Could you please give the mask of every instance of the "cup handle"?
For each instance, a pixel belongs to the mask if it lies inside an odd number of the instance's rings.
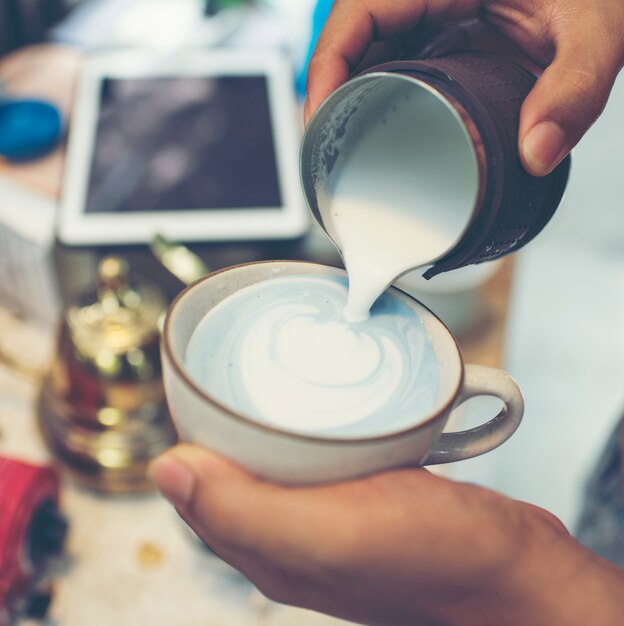
[[[466,365],[463,385],[455,405],[457,407],[470,398],[478,396],[491,396],[499,398],[504,404],[503,409],[491,420],[477,427],[467,430],[449,433],[442,433],[425,458],[422,465],[430,465],[454,462],[478,456],[490,451],[504,443],[516,430],[521,422],[524,410],[524,402],[520,389],[512,377],[502,370],[478,365]]]

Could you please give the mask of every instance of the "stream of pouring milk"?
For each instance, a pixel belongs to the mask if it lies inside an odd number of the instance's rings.
[[[346,320],[353,322],[366,320],[373,303],[394,280],[410,269],[429,265],[446,252],[457,242],[470,218],[476,192],[476,165],[471,167],[472,153],[458,124],[454,126],[448,112],[435,102],[418,116],[409,97],[403,97],[386,115],[363,136],[344,159],[331,198],[318,194],[324,226],[341,251],[349,279],[348,305],[345,309]],[[461,197],[453,191],[461,189]]]

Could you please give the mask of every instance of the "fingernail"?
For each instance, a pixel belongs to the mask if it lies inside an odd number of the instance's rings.
[[[190,501],[194,488],[195,478],[191,470],[186,466],[171,455],[165,454],[157,458],[150,464],[148,472],[149,476],[153,481],[164,496],[173,503],[179,505],[185,505]]]
[[[536,174],[545,174],[555,167],[563,157],[567,141],[566,133],[558,123],[548,120],[539,123],[529,130],[523,141],[522,148],[525,160],[531,171]]]

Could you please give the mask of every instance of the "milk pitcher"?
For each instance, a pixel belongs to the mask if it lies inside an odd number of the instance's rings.
[[[570,164],[569,156],[547,177],[532,177],[523,168],[517,151],[520,107],[536,80],[530,72],[510,61],[487,52],[466,52],[422,60],[397,61],[375,66],[344,84],[326,99],[308,125],[302,144],[300,167],[303,189],[313,215],[341,250],[333,223],[332,201],[347,172],[359,181],[364,200],[372,194],[391,204],[398,198],[442,236],[432,248],[425,264],[421,259],[409,268],[422,267],[426,278],[460,267],[495,259],[522,248],[544,228],[559,204],[567,182]],[[391,226],[381,220],[370,236],[371,248],[380,237],[393,237]]]

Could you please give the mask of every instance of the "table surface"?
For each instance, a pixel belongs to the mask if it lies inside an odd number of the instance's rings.
[[[50,626],[97,626],[147,624],[151,626],[272,625],[296,623],[300,626],[345,623],[318,614],[276,605],[265,600],[239,575],[206,551],[179,520],[169,505],[156,495],[136,497],[108,497],[95,495],[65,482],[62,495],[63,507],[70,521],[67,555],[56,577],[54,598],[50,611]],[[70,112],[73,90],[81,56],[70,48],[45,45],[23,50],[0,61],[0,76],[8,92],[47,98],[55,102],[67,116]],[[35,425],[35,404],[38,384],[0,366],[0,453],[35,462],[48,462],[49,456]],[[459,339],[468,362],[497,366],[502,364],[506,321],[514,264],[507,258],[492,278],[480,288],[478,295],[482,315]],[[44,159],[19,166],[0,161],[0,173],[52,199],[59,198],[63,168],[63,151],[62,146]],[[13,349],[38,356],[44,365],[54,348],[52,332],[25,326],[0,309],[0,331],[4,337],[10,336]]]

